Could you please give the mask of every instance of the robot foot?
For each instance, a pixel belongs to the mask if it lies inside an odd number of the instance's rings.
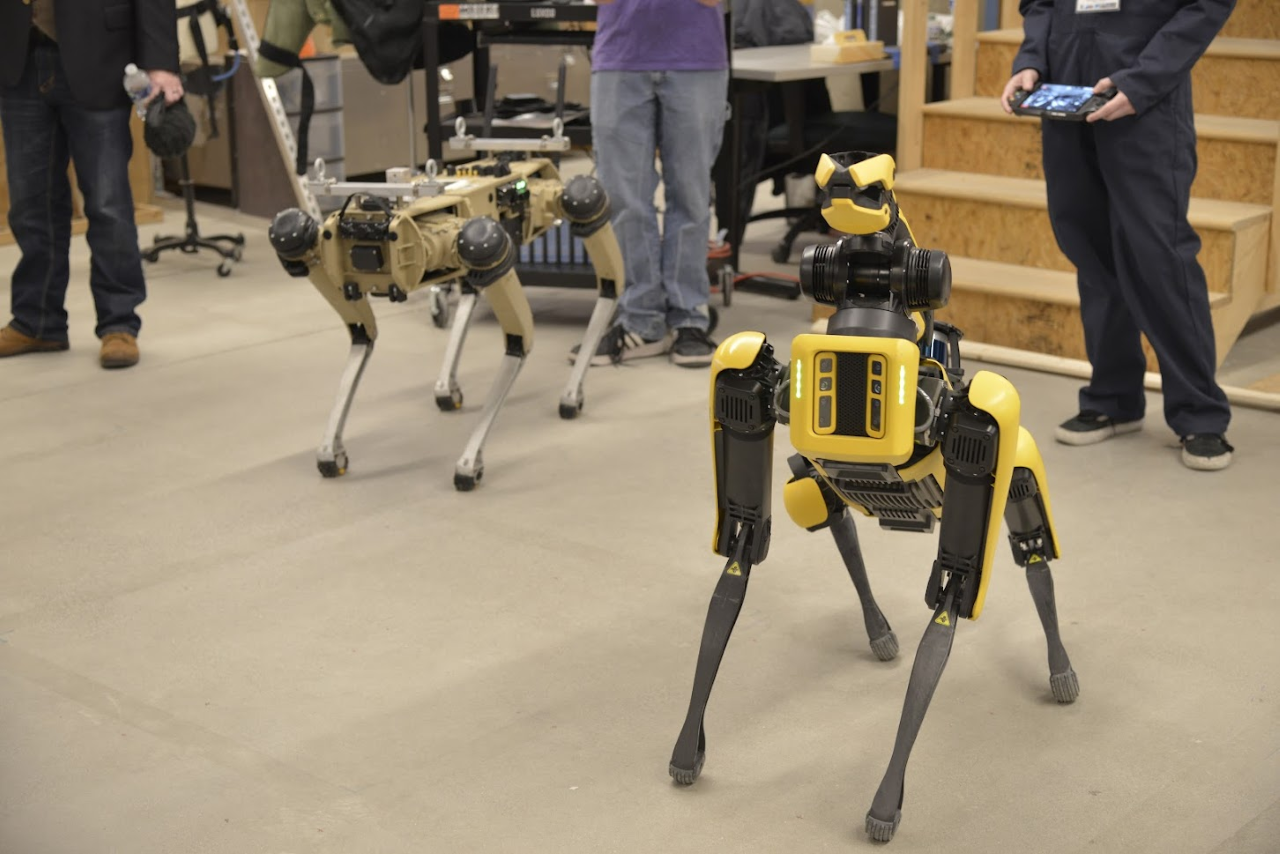
[[[1077,676],[1074,670],[1069,668],[1066,672],[1059,674],[1050,674],[1050,686],[1053,695],[1059,704],[1070,704],[1079,696],[1079,685]]]
[[[348,464],[348,459],[346,453],[340,453],[332,459],[317,458],[317,467],[320,473],[324,478],[329,479],[340,477],[346,473]]]
[[[877,818],[869,811],[866,817],[865,830],[872,839],[879,842],[889,842],[893,837],[900,823],[902,814],[898,809],[891,820],[885,820]]]
[[[684,786],[692,785],[700,775],[705,759],[705,751],[699,750],[696,756],[692,769],[685,769],[677,767],[674,762],[669,765],[669,774],[677,784]]]
[[[473,491],[482,479],[484,468],[481,466],[469,471],[456,470],[453,478],[454,486],[457,491],[466,492]]]
[[[889,661],[894,659],[898,655],[899,649],[898,641],[894,632],[890,631],[881,637],[870,640],[870,645],[873,652],[880,661]]]

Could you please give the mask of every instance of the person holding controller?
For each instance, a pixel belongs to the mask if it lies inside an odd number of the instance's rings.
[[[1190,70],[1228,19],[1236,0],[1020,0],[1025,35],[1000,101],[1008,113],[1020,91],[1032,91],[1040,82],[1090,86],[1096,94],[1116,90],[1113,97],[1081,121],[1043,120],[1043,160],[1050,218],[1059,247],[1077,268],[1081,313],[1092,377],[1079,394],[1079,413],[1058,427],[1055,437],[1064,444],[1087,445],[1141,429],[1145,406],[1143,379],[1146,363],[1139,335],[1145,334],[1155,350],[1162,376],[1165,420],[1181,440],[1183,464],[1198,470],[1217,470],[1230,464],[1233,448],[1224,437],[1230,420],[1229,403],[1216,381],[1215,345],[1205,275],[1196,258],[1201,242],[1186,218],[1197,161]]]

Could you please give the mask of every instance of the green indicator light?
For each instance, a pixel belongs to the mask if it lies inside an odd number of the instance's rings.
[[[517,181],[515,186],[518,190],[522,190],[527,187],[527,183],[524,179]]]

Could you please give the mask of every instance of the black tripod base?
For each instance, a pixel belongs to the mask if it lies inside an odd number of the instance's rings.
[[[151,264],[157,262],[162,251],[177,250],[187,254],[195,254],[202,249],[210,250],[219,254],[223,260],[216,270],[220,277],[229,276],[231,271],[230,262],[239,262],[242,258],[245,239],[242,234],[232,235],[216,235],[203,237],[196,233],[189,233],[184,237],[168,236],[156,236],[152,247],[142,252],[143,259]]]

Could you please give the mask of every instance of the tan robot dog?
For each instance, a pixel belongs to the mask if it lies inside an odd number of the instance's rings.
[[[959,618],[977,619],[984,603],[1002,517],[1008,525],[1015,563],[1023,566],[1047,638],[1051,693],[1062,704],[1075,700],[1079,684],[1060,639],[1049,562],[1059,556],[1042,459],[1029,432],[1019,425],[1020,398],[1009,380],[984,370],[965,383],[958,350],[960,331],[933,319],[932,312],[946,305],[952,281],[946,254],[918,248],[895,200],[893,158],[853,153],[822,157],[817,173],[826,221],[847,235],[834,244],[806,249],[801,269],[801,287],[815,300],[838,307],[824,334],[802,334],[793,340],[790,365],[779,363],[761,332],[743,332],[724,340],[714,356],[711,380],[711,420],[717,494],[717,523],[712,548],[727,560],[711,602],[698,657],[690,707],[668,769],[678,784],[693,784],[705,759],[704,713],[720,662],[743,602],[751,568],[766,557],[770,540],[773,431],[776,423],[788,424],[797,455],[789,460],[793,476],[784,489],[785,506],[793,521],[810,531],[830,528],[858,594],[873,652],[883,661],[897,656],[898,642],[871,594],[850,508],[892,530],[930,532],[940,522],[939,548],[924,596],[934,613],[919,646],[890,763],[866,818],[866,830],[875,841],[891,840],[900,820],[906,762],[949,654]]]
[[[590,358],[608,326],[624,285],[622,257],[609,220],[609,202],[596,178],[582,175],[563,184],[551,160],[531,154],[568,147],[560,132],[540,140],[474,140],[460,124],[454,148],[503,147],[505,152],[450,168],[443,177],[429,161],[426,175],[410,176],[407,170],[389,170],[387,183],[338,182],[324,178],[320,162],[312,186],[321,194],[345,196],[345,204],[321,223],[296,207],[276,215],[269,237],[288,273],[308,277],[345,323],[351,337],[351,352],[316,460],[325,478],[343,475],[349,462],[342,434],[354,394],[378,335],[371,299],[381,297],[397,303],[419,288],[461,279],[462,293],[435,395],[442,411],[460,409],[463,397],[456,378],[457,364],[478,294],[485,296],[503,332],[503,365],[478,422],[455,468],[454,485],[461,491],[473,490],[483,475],[483,445],[533,343],[533,315],[514,268],[518,248],[566,219],[574,235],[583,239],[597,276],[597,300],[559,406],[562,418],[575,418],[584,406],[583,383]]]

